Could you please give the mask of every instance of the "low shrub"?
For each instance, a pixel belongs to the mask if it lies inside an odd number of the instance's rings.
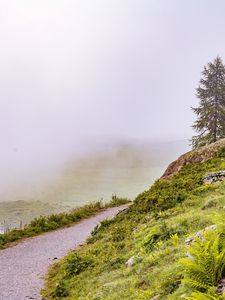
[[[81,257],[75,252],[74,252],[70,254],[65,265],[66,274],[70,276],[78,275],[79,274],[83,271],[87,269],[89,267],[93,265],[93,261],[89,256]]]
[[[119,242],[123,241],[126,237],[126,231],[124,231],[124,228],[120,227],[115,227],[112,233],[112,241],[115,242]]]
[[[209,200],[207,200],[204,204],[201,209],[203,210],[208,209],[214,207],[216,207],[217,203],[215,200],[211,199]]]
[[[68,289],[66,287],[66,282],[64,280],[60,280],[58,284],[56,286],[52,294],[52,297],[55,298],[61,298],[68,297],[69,295]]]
[[[143,240],[142,244],[142,248],[145,252],[149,252],[154,250],[158,248],[158,245],[162,243],[164,241],[171,239],[175,241],[176,237],[179,241],[179,235],[183,235],[185,233],[184,232],[180,226],[178,226],[168,227],[168,226],[164,220],[162,220],[160,225],[157,225],[153,227],[147,237]]]

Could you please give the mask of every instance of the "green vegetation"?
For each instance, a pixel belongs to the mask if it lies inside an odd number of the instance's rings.
[[[87,300],[104,300],[131,299],[149,300],[156,296],[158,300],[197,299],[225,299],[215,291],[225,276],[225,227],[223,223],[225,216],[225,186],[224,182],[204,186],[202,177],[206,174],[218,170],[225,169],[225,154],[224,150],[205,163],[187,164],[175,175],[169,179],[156,181],[152,187],[138,196],[131,207],[112,220],[104,221],[94,230],[86,245],[71,253],[52,267],[46,279],[46,286],[42,294],[46,299]],[[210,226],[214,224],[218,226]]]
[[[215,232],[211,230],[207,230],[202,239],[196,237],[194,242],[189,249],[189,257],[185,258],[180,261],[183,267],[184,271],[184,277],[183,282],[188,286],[190,290],[197,290],[198,292],[194,292],[191,299],[195,299],[193,295],[204,295],[204,297],[214,297],[214,299],[219,299],[219,296],[216,294],[215,287],[222,279],[225,274],[225,244],[224,227],[223,230],[216,230]]]
[[[70,226],[75,223],[83,219],[91,216],[107,208],[112,207],[118,206],[129,202],[129,200],[124,198],[119,198],[115,197],[108,203],[104,204],[100,201],[88,204],[82,207],[76,208],[67,213],[54,214],[47,216],[41,216],[36,218],[27,225],[22,229],[13,229],[8,232],[4,234],[0,234],[0,249],[7,246],[11,243],[16,241],[22,238],[35,236],[44,232],[50,231],[67,226]]]

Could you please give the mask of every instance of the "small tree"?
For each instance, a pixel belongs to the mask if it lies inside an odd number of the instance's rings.
[[[225,137],[225,67],[220,57],[216,57],[214,61],[209,63],[204,68],[200,82],[199,87],[196,89],[197,93],[197,97],[199,100],[199,107],[192,109],[197,116],[197,119],[192,127],[194,128],[198,135],[192,137],[192,144],[193,148],[195,148],[215,142],[220,139]]]

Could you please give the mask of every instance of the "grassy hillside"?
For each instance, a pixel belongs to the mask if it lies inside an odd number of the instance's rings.
[[[113,220],[103,222],[93,232],[86,245],[73,252],[52,267],[47,277],[46,286],[42,295],[47,299],[111,300],[124,299],[155,299],[225,299],[222,295],[225,275],[225,182],[203,185],[203,175],[214,171],[225,169],[225,140],[219,148],[217,143],[210,155],[206,148],[198,153],[199,160],[192,152],[176,162],[176,167],[174,173],[170,172],[163,179],[157,180],[151,188],[138,196],[131,207]]]

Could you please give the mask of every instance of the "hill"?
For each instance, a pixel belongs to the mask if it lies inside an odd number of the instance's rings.
[[[93,300],[102,299],[155,299],[225,299],[222,294],[225,290],[224,280],[225,276],[225,185],[223,180],[218,177],[213,184],[205,184],[204,175],[211,174],[215,177],[216,171],[225,170],[225,139],[213,144],[183,155],[170,165],[162,177],[153,184],[151,188],[138,195],[131,207],[118,215],[115,219],[102,222],[100,226],[96,227],[86,244],[76,251],[72,251],[69,255],[52,267],[47,277],[43,296],[47,299],[88,299]]]

